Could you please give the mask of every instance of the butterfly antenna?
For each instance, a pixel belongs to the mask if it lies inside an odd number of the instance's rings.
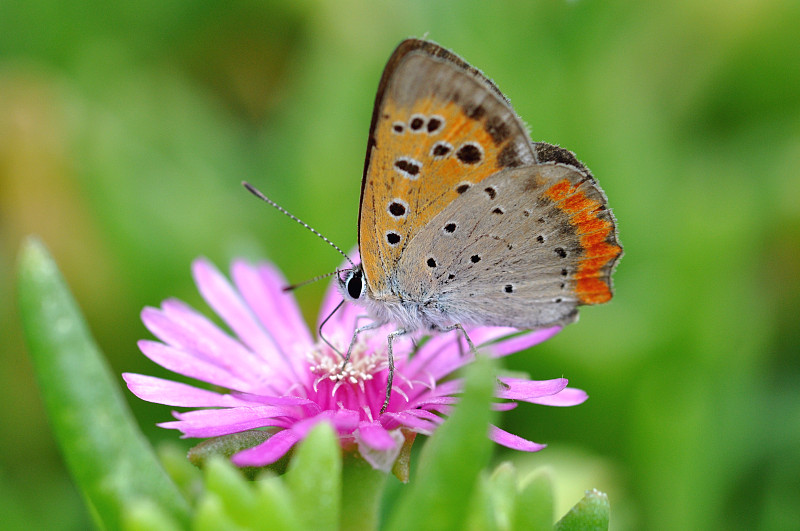
[[[290,285],[283,288],[282,287],[282,291],[287,292],[292,291],[303,286],[334,275],[340,272],[338,269],[337,270],[325,274],[319,275],[315,277],[296,284]]]
[[[303,226],[335,249],[355,268],[355,265],[345,252],[339,247],[315,229],[266,196],[252,185],[243,180],[242,185],[255,196],[277,209],[279,211]],[[337,273],[333,272],[323,276],[313,279],[309,282]]]

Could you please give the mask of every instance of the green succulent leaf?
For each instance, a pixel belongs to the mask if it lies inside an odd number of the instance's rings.
[[[304,527],[321,531],[338,529],[340,521],[342,486],[342,463],[341,448],[336,434],[330,425],[323,422],[316,426],[298,446],[291,459],[287,473],[283,476],[293,499],[296,512]]]
[[[549,530],[553,528],[554,513],[553,509],[554,503],[551,480],[548,474],[539,472],[530,477],[527,481],[523,481],[515,500],[514,508],[511,520],[513,529],[526,530]]]
[[[594,489],[586,492],[586,494],[555,526],[556,531],[604,531],[608,529],[610,508],[608,498],[606,494]]]
[[[393,530],[416,529],[462,529],[467,515],[466,501],[471,499],[481,470],[488,462],[491,452],[492,443],[487,436],[488,427],[493,415],[489,406],[496,380],[491,361],[481,356],[467,369],[465,393],[452,415],[427,442],[420,455],[417,477],[411,481],[409,490],[390,516],[388,528]]]
[[[189,506],[162,468],[151,446],[140,431],[120,391],[121,378],[111,373],[55,263],[41,242],[31,238],[22,247],[18,264],[18,290],[21,319],[37,379],[52,428],[73,478],[84,493],[97,519],[105,528],[121,528],[127,507],[151,503],[160,507],[165,515],[182,523],[188,522]]]

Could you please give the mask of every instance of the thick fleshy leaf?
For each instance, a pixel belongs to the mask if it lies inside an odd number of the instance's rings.
[[[522,485],[517,495],[512,516],[512,529],[527,530],[552,530],[554,500],[553,496],[552,481],[547,473],[542,472],[536,474]]]
[[[380,508],[388,475],[381,467],[377,467],[360,458],[360,454],[352,453],[345,453],[342,472],[342,504],[340,528],[343,531],[379,530]],[[403,439],[402,434],[399,439]]]
[[[608,530],[609,522],[610,507],[607,495],[595,489],[592,490],[587,491],[585,496],[574,506],[570,510],[562,519],[557,522],[554,528],[557,531],[590,530],[595,531]]]
[[[489,478],[489,492],[491,499],[492,512],[496,523],[499,524],[511,521],[514,504],[516,500],[517,488],[517,484],[518,480],[516,470],[511,463],[506,462],[499,465],[492,473]]]
[[[190,449],[187,456],[190,462],[196,467],[203,469],[210,460],[221,456],[228,459],[240,452],[258,446],[276,433],[276,429],[270,428],[245,431],[223,436],[207,439]],[[285,472],[286,465],[285,459],[272,464],[271,469],[277,473]],[[257,472],[262,471],[262,467],[246,467],[242,469],[249,478],[254,478]]]
[[[389,517],[389,529],[461,529],[465,518],[464,501],[470,499],[479,473],[488,461],[491,451],[491,445],[485,435],[492,415],[489,405],[496,379],[490,361],[482,356],[467,371],[465,394],[452,415],[436,432],[427,443],[420,457],[419,471],[417,479]]]
[[[242,528],[247,528],[249,524],[263,517],[259,512],[255,493],[242,474],[227,460],[219,456],[209,460],[204,469],[206,494],[210,492],[216,494],[223,505],[226,513]]]
[[[261,511],[261,517],[256,521],[260,525],[255,529],[263,529],[271,531],[304,531],[308,529],[300,524],[300,519],[294,507],[289,490],[281,477],[269,476],[259,478],[259,481],[254,482],[259,507]]]
[[[142,499],[133,501],[124,507],[124,512],[122,522],[122,528],[126,531],[181,531],[183,528],[157,505],[150,500],[146,500]]]
[[[339,529],[340,524],[342,487],[342,466],[341,449],[335,432],[327,422],[319,422],[299,446],[294,454],[285,477],[286,483],[292,495],[301,520],[308,528],[322,531]]]
[[[139,430],[121,394],[117,377],[111,374],[54,262],[40,242],[29,238],[22,247],[19,259],[18,289],[21,318],[37,378],[53,430],[71,474],[91,504],[93,512],[106,528],[120,528],[127,506],[148,501],[159,506],[164,513],[180,522],[188,522],[189,506],[162,469],[151,447]]]

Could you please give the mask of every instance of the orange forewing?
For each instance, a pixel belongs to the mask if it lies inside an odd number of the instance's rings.
[[[453,102],[431,97],[407,107],[400,107],[388,97],[382,104],[374,130],[374,146],[365,176],[361,207],[359,232],[360,238],[359,245],[365,276],[373,292],[378,294],[384,290],[386,273],[393,270],[405,245],[427,223],[458,196],[457,186],[465,183],[476,184],[501,169],[499,157],[507,143],[513,141],[513,136],[498,144],[494,143],[483,122],[469,117],[461,106]],[[413,131],[407,126],[402,133],[394,132],[396,122],[408,124],[412,116],[439,117],[444,121],[442,127],[433,133]],[[416,179],[411,179],[396,171],[395,163],[399,155],[421,162],[421,170]],[[471,142],[481,147],[481,161],[471,164],[462,162],[454,153],[459,147]],[[397,198],[409,203],[405,217],[398,218],[389,214],[388,207]],[[445,142],[453,147],[449,155],[437,160],[431,152],[436,142]],[[400,242],[392,247],[386,239],[386,231],[396,231],[401,237]]]

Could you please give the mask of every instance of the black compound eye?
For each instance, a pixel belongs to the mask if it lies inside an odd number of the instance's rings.
[[[356,272],[347,278],[346,283],[347,291],[350,297],[354,299],[359,299],[361,295],[363,286],[362,276],[360,272]]]

